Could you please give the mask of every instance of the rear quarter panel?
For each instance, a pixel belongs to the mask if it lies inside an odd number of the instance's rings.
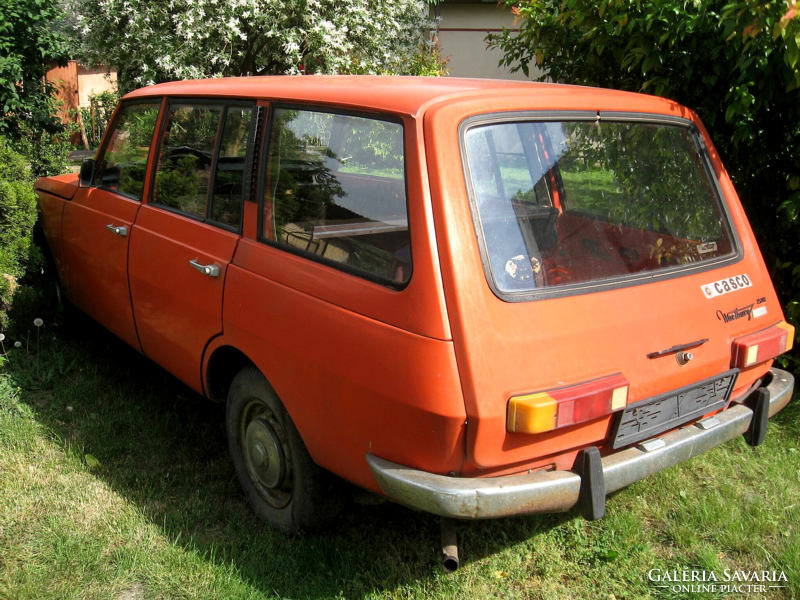
[[[334,305],[232,264],[228,269],[224,310],[225,342],[243,351],[266,376],[291,416],[315,462],[350,481],[379,492],[364,456],[370,452],[413,467],[441,473],[461,470],[464,454],[464,412],[452,343],[417,335]]]

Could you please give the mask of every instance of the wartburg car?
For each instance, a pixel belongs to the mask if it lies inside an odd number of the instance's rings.
[[[589,520],[603,516],[607,494],[741,435],[753,446],[763,442],[769,418],[787,405],[795,382],[790,374],[773,367],[773,359],[791,348],[795,330],[787,324],[737,194],[702,123],[691,111],[669,100],[642,95],[562,85],[438,78],[313,76],[224,79],[167,83],[138,90],[123,97],[95,158],[85,161],[79,174],[40,179],[36,185],[42,225],[62,292],[69,301],[202,395],[227,405],[227,430],[234,468],[253,510],[266,522],[288,532],[316,526],[333,519],[343,504],[341,479],[410,507],[442,516],[448,569],[457,566],[452,521],[570,510],[576,506]]]

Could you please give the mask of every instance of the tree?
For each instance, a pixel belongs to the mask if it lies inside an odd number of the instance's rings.
[[[420,0],[68,0],[68,10],[75,16],[75,35],[78,40],[79,53],[86,62],[116,69],[121,92],[157,82],[188,78],[293,73],[346,73],[403,72],[408,69],[408,60],[424,44],[427,27],[427,1]]]
[[[643,92],[668,97],[695,110],[705,122],[731,175],[756,234],[789,319],[800,326],[800,23],[797,0],[602,0],[533,0],[518,3],[506,0],[519,19],[519,33],[508,31],[489,37],[489,44],[505,52],[501,64],[528,73],[531,62],[544,71],[542,79]]]
[[[12,140],[18,140],[25,134],[19,126],[23,123],[33,124],[37,127],[55,130],[58,126],[51,114],[50,98],[53,87],[43,81],[48,64],[66,65],[67,59],[67,38],[54,27],[64,20],[61,11],[53,0],[3,0],[0,4],[0,111],[0,134],[8,137]]]

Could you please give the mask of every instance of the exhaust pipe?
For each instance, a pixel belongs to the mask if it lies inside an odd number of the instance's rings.
[[[441,522],[442,556],[442,567],[445,573],[449,574],[455,572],[459,566],[459,561],[457,543],[457,538],[456,521],[453,519],[442,517]]]

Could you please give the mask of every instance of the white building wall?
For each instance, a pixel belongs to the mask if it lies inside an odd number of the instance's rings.
[[[504,27],[508,29],[516,29],[515,18],[508,7],[498,5],[495,1],[491,3],[449,3],[445,1],[439,5],[441,19],[438,39],[442,57],[449,57],[450,75],[456,77],[469,77],[525,80],[529,79],[521,71],[510,73],[506,67],[497,66],[503,55],[499,49],[488,49],[485,39],[489,33],[500,33]],[[538,70],[531,68],[531,80],[537,76]]]

